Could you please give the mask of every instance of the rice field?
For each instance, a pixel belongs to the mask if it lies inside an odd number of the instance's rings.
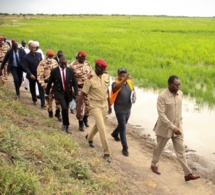
[[[56,52],[63,49],[65,55],[69,62],[75,59],[75,54],[80,50],[84,50],[87,54],[87,59],[93,65],[96,58],[103,58],[108,64],[108,70],[112,76],[116,76],[116,70],[120,67],[126,67],[134,80],[136,85],[142,87],[150,89],[164,89],[167,85],[167,80],[169,76],[174,74],[180,77],[182,85],[181,88],[184,93],[190,97],[194,97],[197,103],[206,103],[209,105],[215,105],[215,18],[187,18],[173,17],[121,16],[48,16],[21,17],[2,17],[0,24],[0,35],[4,35],[9,39],[13,39],[20,43],[23,39],[27,41],[32,40],[36,40],[40,42],[40,47],[44,53],[48,49],[52,49]]]

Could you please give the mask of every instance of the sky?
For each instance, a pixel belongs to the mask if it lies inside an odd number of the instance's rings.
[[[30,13],[35,14],[39,13],[48,14],[115,14],[138,15],[156,15],[179,16],[186,16],[207,17],[211,17],[215,16],[215,0],[33,0],[35,1],[27,0],[0,0],[0,13],[14,13],[23,14]]]

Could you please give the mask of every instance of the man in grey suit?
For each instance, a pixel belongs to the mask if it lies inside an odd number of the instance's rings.
[[[185,156],[184,139],[182,125],[182,104],[183,92],[179,90],[180,88],[180,79],[174,75],[169,77],[168,82],[168,88],[163,91],[158,97],[157,102],[157,108],[159,116],[154,128],[157,138],[157,145],[154,150],[151,165],[151,170],[155,173],[159,175],[161,174],[158,169],[158,164],[159,158],[162,153],[165,146],[171,137],[173,144],[175,152],[184,172],[184,177],[185,181],[194,180],[201,177],[193,175],[191,169],[188,167]]]

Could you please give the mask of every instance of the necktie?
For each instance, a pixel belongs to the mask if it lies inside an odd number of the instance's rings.
[[[66,91],[66,80],[64,72],[64,69],[62,69],[63,82],[64,86],[64,91]]]
[[[19,68],[20,66],[18,55],[17,52],[19,51],[15,52],[15,56],[17,65]]]

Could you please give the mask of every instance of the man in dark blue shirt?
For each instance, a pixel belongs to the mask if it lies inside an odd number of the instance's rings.
[[[41,103],[41,108],[46,107],[45,104],[44,91],[37,79],[37,68],[39,64],[42,59],[42,55],[40,53],[36,52],[36,45],[33,41],[29,46],[30,46],[30,51],[24,58],[23,65],[24,63],[24,68],[27,74],[27,78],[29,79],[30,89],[31,94],[32,96],[32,100],[35,106],[37,100],[35,88],[36,83],[38,84],[39,92]]]

